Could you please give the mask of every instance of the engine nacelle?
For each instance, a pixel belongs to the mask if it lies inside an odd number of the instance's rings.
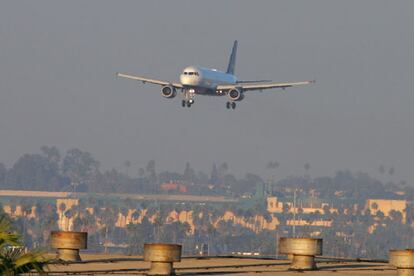
[[[244,97],[244,96],[241,90],[235,88],[235,89],[230,90],[227,95],[230,100],[233,101],[241,101]]]
[[[166,98],[174,98],[176,95],[176,89],[174,87],[170,86],[164,86],[161,91],[162,92],[162,96]]]

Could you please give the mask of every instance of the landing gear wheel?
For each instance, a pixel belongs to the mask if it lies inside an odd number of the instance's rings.
[[[189,101],[188,100],[187,105],[188,108],[191,107],[191,102]]]
[[[186,101],[184,100],[182,100],[182,107],[185,107],[186,105]]]
[[[237,103],[233,102],[231,104],[232,109],[235,109],[236,108],[236,104]]]
[[[226,103],[226,108],[229,109],[230,109],[231,105],[231,103],[229,102]]]

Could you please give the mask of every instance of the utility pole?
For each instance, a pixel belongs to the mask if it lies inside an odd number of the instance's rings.
[[[276,233],[276,249],[275,256],[277,260],[279,256],[278,256],[279,240],[279,232],[277,228]]]
[[[294,190],[293,205],[293,237],[296,237],[296,189]]]

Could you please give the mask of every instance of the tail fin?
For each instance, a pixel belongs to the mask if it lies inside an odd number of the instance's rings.
[[[236,61],[236,57],[237,51],[238,42],[237,39],[234,43],[231,54],[228,65],[227,72],[229,74],[235,75],[234,74]]]

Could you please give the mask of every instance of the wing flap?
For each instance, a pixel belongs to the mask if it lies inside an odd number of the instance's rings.
[[[217,86],[217,90],[230,90],[236,88],[240,88],[244,91],[262,90],[276,88],[285,88],[304,85],[314,83],[314,81],[303,81],[301,82],[287,82],[283,83],[275,82],[268,82],[262,83],[264,82],[257,83],[259,82],[247,83],[241,83],[229,85],[219,85]]]
[[[163,86],[170,85],[176,88],[180,88],[184,87],[180,84],[178,83],[173,83],[165,81],[147,78],[139,76],[130,75],[121,73],[117,73],[117,76],[120,77],[124,78],[129,79],[140,81],[144,83],[149,83]]]

